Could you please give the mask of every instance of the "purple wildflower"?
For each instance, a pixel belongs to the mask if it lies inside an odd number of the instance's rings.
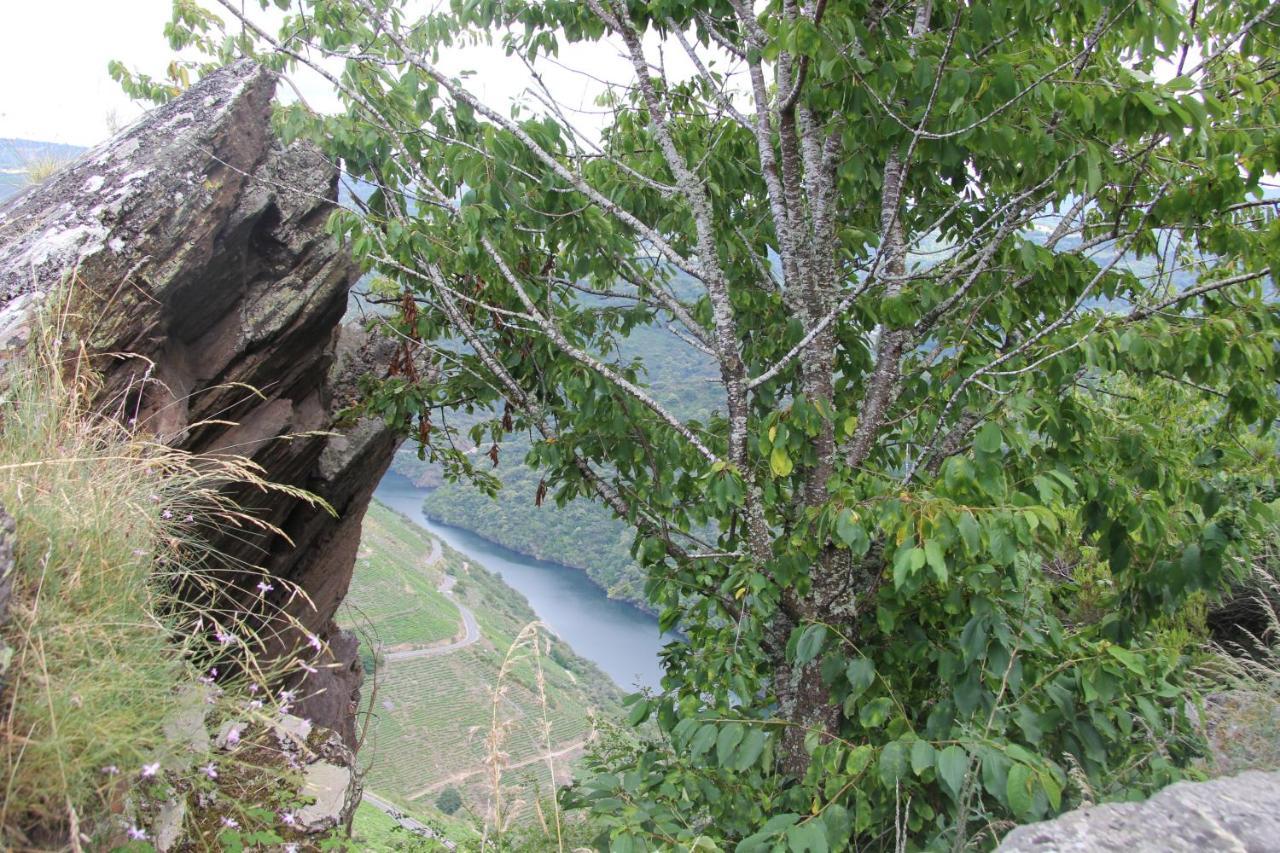
[[[147,840],[148,836],[145,829],[136,826],[132,826],[127,829],[127,834],[130,840],[139,841],[143,841]]]
[[[160,769],[160,762],[154,762],[156,763],[144,764],[140,771],[142,778],[154,778]]]
[[[234,818],[227,816],[222,816],[221,821],[222,825],[227,828],[234,829],[239,827],[238,822]]]
[[[172,519],[173,515],[172,511],[168,509],[164,509],[161,514],[162,519],[168,520]]]
[[[257,588],[260,592],[264,594],[273,590],[274,586],[268,582],[262,581],[257,583]]]
[[[227,745],[235,745],[240,741],[241,735],[241,729],[237,726],[232,726],[227,732],[225,740]]]
[[[211,779],[218,779],[218,772],[214,762],[210,762],[201,769]]]
[[[280,818],[285,825],[292,826],[296,824],[296,816],[291,812],[286,811],[281,813]]]
[[[115,765],[109,765],[102,768],[101,771],[104,775],[113,776],[118,775],[120,772],[119,768]]]

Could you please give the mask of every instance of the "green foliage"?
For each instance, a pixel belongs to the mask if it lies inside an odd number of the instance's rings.
[[[908,846],[991,845],[990,827],[1052,815],[1078,800],[1069,767],[1102,797],[1134,798],[1182,776],[1200,747],[1186,716],[1186,657],[1164,631],[1192,595],[1217,596],[1275,518],[1274,457],[1262,449],[1277,411],[1276,217],[1263,180],[1280,169],[1274,10],[1257,0],[1181,7],[1173,3],[815,4],[816,20],[792,5],[644,2],[617,4],[477,0],[417,20],[394,1],[309,0],[283,27],[290,41],[344,57],[341,116],[281,110],[285,139],[310,138],[377,188],[363,213],[335,212],[330,229],[402,293],[395,326],[409,361],[420,343],[437,371],[424,383],[404,366],[369,389],[368,410],[418,436],[424,457],[493,491],[483,453],[515,435],[529,436],[528,463],[558,505],[591,496],[636,530],[631,548],[663,625],[681,624],[690,642],[669,648],[663,694],[633,701],[631,720],[655,730],[632,744],[602,750],[568,801],[589,809],[611,849],[820,850],[890,846],[885,828],[901,824]],[[749,70],[741,84],[712,69],[678,80],[643,74],[599,98],[610,114],[596,153],[581,150],[562,112],[490,109],[432,63],[436,50],[489,38],[531,63],[572,54],[609,33],[647,70],[646,44],[678,32],[706,57],[726,48]],[[650,387],[663,365],[630,357],[622,341],[671,326],[714,363],[711,406],[672,411]]]
[[[458,811],[462,806],[462,798],[456,788],[451,786],[445,788],[439,795],[436,800],[436,806],[438,810],[447,815],[452,815]]]
[[[431,537],[422,529],[375,502],[370,507],[362,530],[361,547],[356,559],[355,582],[344,599],[343,626],[354,628],[372,627],[374,633],[369,637],[370,645],[388,648],[429,645],[448,641],[461,634],[461,624],[457,608],[438,588],[444,572],[428,563],[433,550]]]

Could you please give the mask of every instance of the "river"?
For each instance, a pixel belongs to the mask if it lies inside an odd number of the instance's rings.
[[[407,477],[388,470],[373,496],[386,506],[410,518],[458,552],[500,575],[506,583],[524,595],[537,615],[579,655],[592,661],[627,691],[640,687],[659,688],[661,674],[658,653],[665,643],[678,638],[675,634],[662,635],[655,617],[625,602],[611,599],[583,571],[523,555],[489,541],[469,531],[430,520],[421,511],[428,490],[414,485]]]

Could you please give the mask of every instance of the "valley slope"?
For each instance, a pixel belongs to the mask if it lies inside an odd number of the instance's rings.
[[[406,518],[375,502],[366,517],[356,569],[340,622],[361,635],[363,660],[368,673],[361,708],[369,727],[361,753],[367,791],[430,824],[466,836],[466,824],[482,821],[493,792],[485,764],[491,750],[502,754],[504,800],[531,802],[550,791],[543,704],[557,781],[568,779],[570,765],[592,733],[597,715],[616,715],[621,692],[597,667],[546,632],[539,632],[541,653],[535,660],[528,642],[516,644],[536,618],[525,599],[494,574],[441,543]],[[436,800],[446,788],[457,788],[464,807],[450,820],[435,809]],[[539,697],[537,667],[541,665],[546,702]],[[498,745],[494,748],[495,690]]]

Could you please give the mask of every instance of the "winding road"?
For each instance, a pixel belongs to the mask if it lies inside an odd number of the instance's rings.
[[[387,653],[383,660],[388,663],[405,660],[433,657],[451,653],[475,643],[480,639],[480,630],[473,611],[456,598],[453,592],[456,580],[452,575],[444,575],[438,588],[440,592],[451,600],[459,610],[464,629],[464,635],[462,639],[445,645]],[[433,554],[428,565],[432,565],[440,559],[440,544],[438,540],[433,540]]]
[[[443,645],[386,653],[382,660],[387,663],[445,655],[474,644],[480,640],[480,629],[473,611],[459,600],[454,593],[456,578],[445,573],[437,587],[440,592],[452,601],[459,611],[464,630],[462,639]],[[401,826],[419,835],[437,840],[451,851],[456,845],[429,826],[407,815],[394,805],[371,791],[365,790],[362,795],[364,801],[384,812]],[[507,766],[503,770],[511,770],[552,759],[561,758],[581,751],[591,738],[581,739],[549,753],[538,754]],[[486,772],[486,768],[482,767],[452,775],[410,795],[408,799],[414,800]],[[443,558],[440,539],[432,537],[432,551],[424,563],[428,568],[435,565]],[[469,570],[469,564],[463,563],[463,572]]]
[[[366,802],[384,812],[394,820],[402,827],[422,836],[434,839],[451,851],[457,847],[452,841],[439,834],[436,830],[405,814],[389,802],[370,791],[366,790],[362,794],[362,801]]]

